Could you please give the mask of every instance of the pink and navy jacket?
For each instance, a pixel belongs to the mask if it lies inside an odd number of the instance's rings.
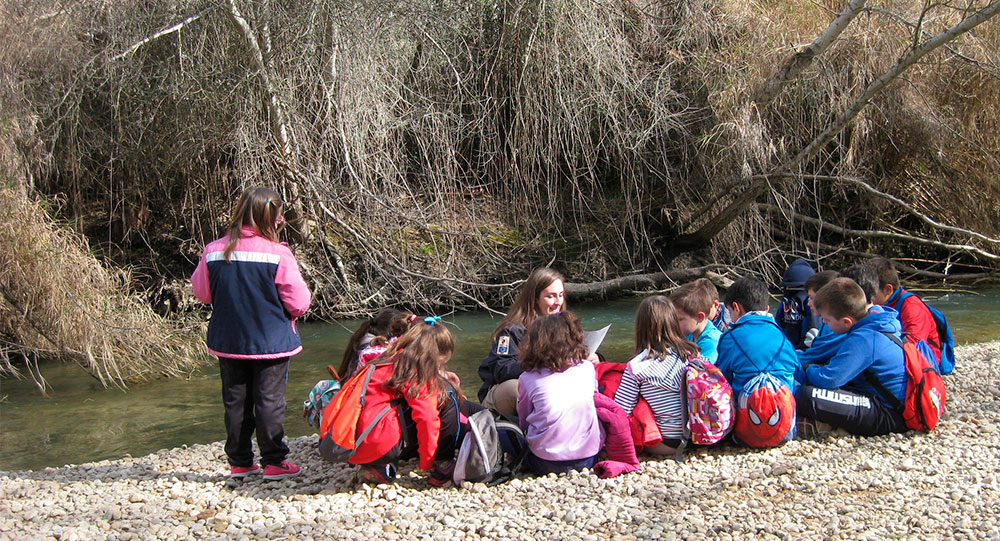
[[[245,226],[228,264],[223,255],[229,237],[218,239],[208,244],[191,278],[194,292],[198,299],[214,307],[207,335],[208,352],[219,357],[257,359],[266,359],[288,357],[302,351],[301,340],[295,328],[295,320],[306,312],[311,302],[311,294],[300,273],[296,260],[285,243],[272,242],[263,237],[253,227]]]

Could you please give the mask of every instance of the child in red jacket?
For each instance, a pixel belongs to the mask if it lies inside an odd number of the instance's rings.
[[[455,350],[452,334],[433,316],[409,329],[381,355],[371,362],[376,366],[367,388],[364,407],[358,421],[359,430],[369,426],[387,405],[392,406],[359,445],[349,463],[361,465],[359,479],[371,482],[393,482],[399,461],[418,456],[420,470],[431,470],[430,483],[438,485],[451,476],[448,471],[454,458],[457,445],[468,421],[467,416],[483,408],[462,398],[449,381],[449,374],[443,369]]]
[[[876,304],[886,306],[896,310],[904,334],[914,342],[925,339],[937,357],[936,361],[940,363],[941,351],[941,341],[936,324],[930,311],[921,299],[901,287],[898,273],[893,262],[883,257],[878,257],[871,261],[878,275],[879,288],[872,302]]]

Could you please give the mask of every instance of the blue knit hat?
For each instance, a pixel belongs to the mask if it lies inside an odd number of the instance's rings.
[[[807,279],[816,272],[806,260],[799,258],[789,265],[784,274],[779,286],[783,288],[788,287],[802,287]]]

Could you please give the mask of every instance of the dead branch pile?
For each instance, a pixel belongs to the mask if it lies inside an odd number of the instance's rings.
[[[994,271],[1000,220],[1000,109],[1000,38],[996,24],[982,25],[934,49],[877,94],[844,128],[803,158],[802,152],[854,105],[862,90],[931,38],[992,4],[984,0],[959,5],[910,1],[868,7],[865,2],[751,3],[699,0],[675,2],[503,0],[499,2],[302,2],[185,0],[170,2],[35,1],[2,7],[0,61],[5,105],[38,128],[31,145],[21,145],[36,190],[67,195],[70,218],[110,259],[136,267],[144,288],[187,278],[204,242],[220,235],[229,203],[245,184],[277,185],[295,205],[293,237],[307,276],[317,291],[317,314],[351,314],[385,304],[470,307],[506,302],[513,283],[535,266],[554,261],[577,282],[595,281],[677,267],[681,251],[698,251],[685,265],[717,263],[770,277],[779,276],[784,257],[801,255],[833,267],[850,251],[937,261],[927,271]],[[843,26],[777,84],[768,85],[786,60],[820,35],[843,12]],[[896,234],[858,236],[860,229]]]

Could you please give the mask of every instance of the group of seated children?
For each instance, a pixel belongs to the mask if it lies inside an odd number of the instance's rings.
[[[892,262],[881,258],[842,270],[815,272],[805,260],[796,260],[782,278],[783,298],[776,317],[768,312],[770,296],[765,283],[751,276],[738,279],[727,289],[723,305],[711,280],[700,279],[676,288],[669,297],[653,295],[641,301],[635,316],[635,356],[625,364],[602,362],[585,347],[579,318],[567,311],[563,277],[551,268],[536,269],[527,279],[507,314],[494,332],[490,353],[478,369],[483,383],[478,393],[482,406],[463,398],[456,377],[444,369],[454,349],[451,333],[433,317],[421,319],[407,312],[382,311],[353,335],[340,372],[343,378],[369,363],[376,363],[359,426],[368,426],[372,412],[393,406],[361,443],[350,463],[362,465],[361,478],[376,481],[392,481],[397,460],[419,455],[419,468],[429,471],[432,484],[445,484],[469,415],[486,407],[517,418],[529,448],[523,463],[536,475],[592,468],[605,445],[606,418],[598,414],[608,408],[606,393],[616,414],[627,418],[637,439],[643,423],[656,435],[634,440],[635,448],[656,455],[672,455],[684,440],[687,415],[686,374],[692,359],[715,364],[731,387],[736,413],[733,442],[756,447],[774,446],[800,435],[839,428],[856,435],[878,435],[907,430],[898,406],[907,391],[903,349],[894,341],[904,332],[934,343],[934,322],[919,311],[924,304],[902,289]],[[604,379],[613,364],[621,378],[606,388]]]

